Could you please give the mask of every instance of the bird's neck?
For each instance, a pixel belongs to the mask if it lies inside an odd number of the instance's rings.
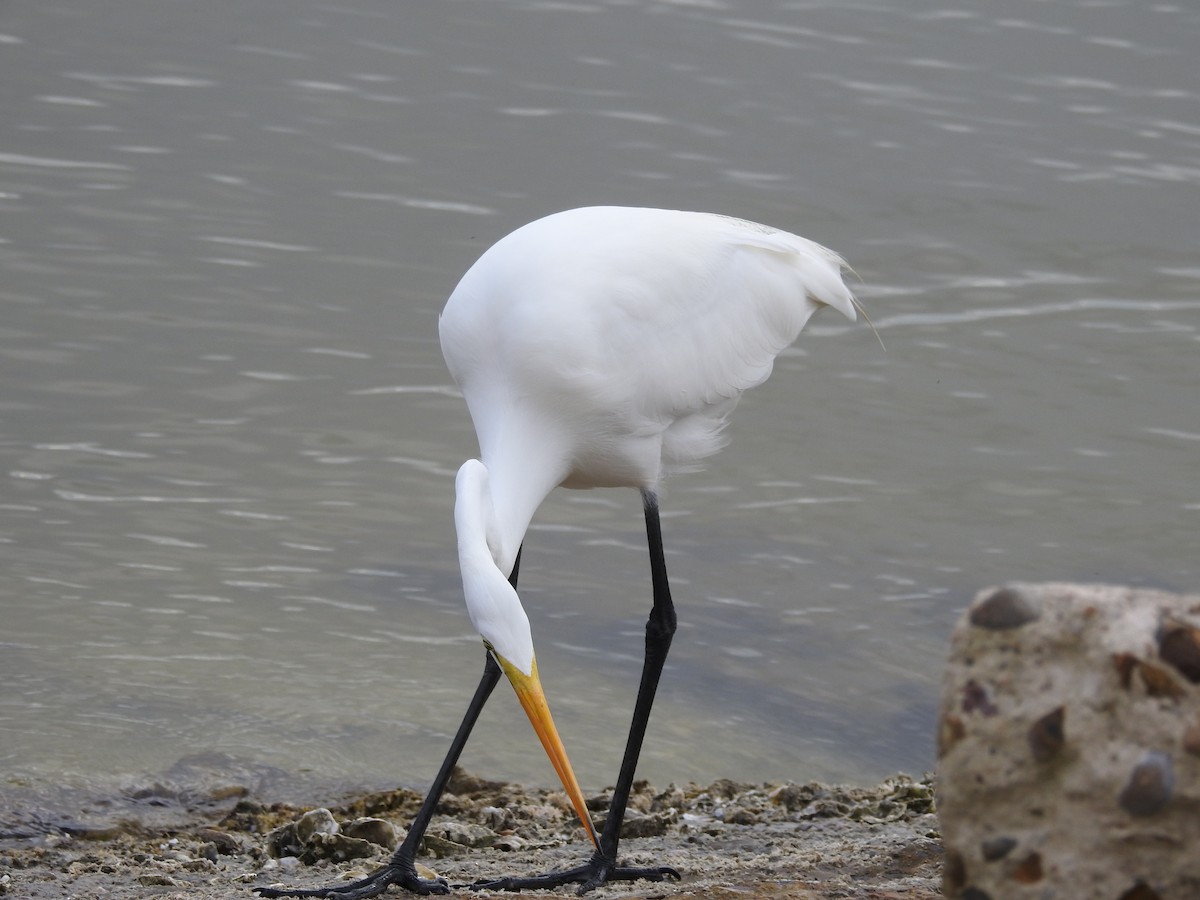
[[[478,460],[467,460],[460,469],[456,482],[455,520],[460,556],[464,554],[479,556],[486,552],[506,579],[510,576],[533,514],[555,484],[542,485],[535,475],[519,477],[521,473],[490,469]]]
[[[458,539],[458,553],[465,600],[471,621],[499,663],[515,667],[526,676],[533,675],[534,658],[532,639],[527,618],[515,589],[508,580],[515,560],[492,548],[501,547],[489,486],[488,470],[479,460],[467,460],[460,469],[456,481],[455,521]]]

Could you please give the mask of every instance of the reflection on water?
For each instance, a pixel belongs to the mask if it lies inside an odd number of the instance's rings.
[[[435,317],[458,276],[489,243],[520,223],[555,209],[600,202],[712,209],[797,230],[845,253],[863,278],[859,291],[888,346],[882,353],[867,329],[820,317],[734,417],[732,446],[705,471],[668,484],[663,515],[681,622],[644,756],[649,779],[869,778],[932,766],[932,720],[946,634],[974,590],[1005,579],[1071,578],[1196,588],[1198,286],[1194,196],[1200,173],[1193,52],[1200,16],[1184,4],[791,4],[285,3],[268,0],[236,13],[127,0],[99,8],[28,5],[0,15],[0,77],[7,98],[0,150],[0,441],[4,626],[0,634],[0,756],[13,784],[94,783],[161,772],[191,752],[224,754],[297,783],[422,783],[430,778],[476,678],[482,652],[461,605],[450,518],[453,471],[475,449],[469,421],[439,357]],[[529,532],[521,578],[551,702],[584,784],[612,782],[635,686],[648,590],[637,495],[611,491],[554,495]],[[553,782],[511,697],[496,695],[463,762],[493,776]]]

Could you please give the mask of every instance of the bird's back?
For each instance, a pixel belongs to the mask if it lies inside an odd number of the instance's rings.
[[[853,320],[855,304],[841,277],[842,259],[807,239],[752,223],[711,214],[598,206],[559,213],[521,227],[490,248],[465,275],[444,308],[440,324],[443,352],[472,412],[484,461],[531,452],[520,446],[535,431],[563,471],[554,476],[569,486],[654,485],[665,469],[686,467],[719,448],[721,427],[740,394],[769,376],[776,355],[794,340],[813,312],[829,304]]]

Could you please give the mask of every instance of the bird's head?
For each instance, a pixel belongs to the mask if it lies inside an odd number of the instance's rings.
[[[594,844],[598,843],[582,794],[550,712],[538,674],[529,621],[515,589],[497,563],[488,532],[494,527],[494,515],[486,467],[479,460],[469,460],[460,468],[456,481],[455,519],[460,566],[467,608],[473,624],[491,654],[512,685],[576,812]]]

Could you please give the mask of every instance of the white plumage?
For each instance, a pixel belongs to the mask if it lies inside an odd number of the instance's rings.
[[[720,448],[722,428],[742,392],[766,379],[779,352],[792,343],[813,313],[827,304],[854,320],[856,303],[840,277],[844,262],[834,252],[796,235],[746,221],[711,214],[621,207],[593,207],[557,213],[520,228],[489,248],[464,276],[447,303],[440,320],[441,343],[449,369],[463,391],[477,432],[496,518],[488,525],[489,543],[499,568],[507,576],[535,509],[555,486],[580,487],[625,486],[654,489],[665,472],[687,468]]]

